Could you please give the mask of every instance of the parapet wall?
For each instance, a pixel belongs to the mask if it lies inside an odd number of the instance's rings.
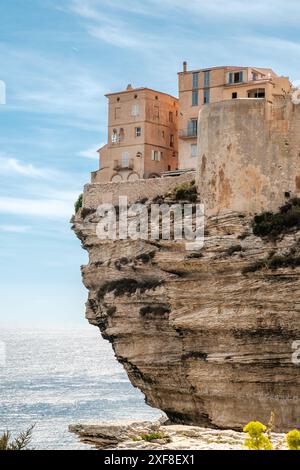
[[[300,195],[300,105],[294,105],[288,97],[280,103],[272,105],[264,100],[232,100],[209,105],[201,109],[199,116],[198,159],[197,181],[201,198],[205,205],[207,213],[215,213],[226,210],[243,211],[253,213],[265,210],[276,210],[284,201],[288,192],[292,195]]]
[[[128,204],[133,204],[144,198],[152,198],[164,194],[173,189],[178,185],[195,179],[195,172],[189,172],[175,177],[170,177],[147,179],[130,182],[106,183],[95,183],[87,184],[84,189],[83,207],[95,209],[101,204],[106,203],[111,203],[114,205],[119,205],[119,196],[127,196],[128,200]]]

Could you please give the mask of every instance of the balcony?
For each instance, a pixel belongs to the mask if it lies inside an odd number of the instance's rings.
[[[113,169],[116,171],[129,170],[133,170],[134,168],[134,159],[129,159],[128,161],[122,160],[114,160],[114,162]]]
[[[179,138],[184,139],[193,139],[197,138],[197,128],[186,128],[188,129],[183,129],[179,130]]]

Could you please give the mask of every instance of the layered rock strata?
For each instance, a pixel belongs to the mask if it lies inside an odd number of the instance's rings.
[[[284,432],[300,425],[300,366],[292,360],[294,341],[300,340],[300,268],[293,266],[271,268],[267,265],[252,272],[250,266],[275,254],[284,256],[299,247],[300,231],[292,230],[275,241],[254,236],[251,229],[252,216],[239,212],[229,212],[206,218],[205,243],[201,250],[193,252],[186,251],[185,243],[176,241],[118,240],[99,240],[95,232],[99,218],[94,208],[85,206],[73,218],[73,228],[89,255],[89,263],[82,267],[83,282],[89,292],[86,308],[86,317],[90,323],[100,328],[103,337],[111,342],[117,359],[124,367],[132,384],[143,392],[147,403],[164,411],[173,423],[180,423],[204,427],[240,430],[248,421],[257,419],[267,423],[272,410],[275,414],[275,429]]]

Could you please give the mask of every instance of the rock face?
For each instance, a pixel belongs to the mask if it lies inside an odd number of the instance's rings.
[[[300,267],[286,267],[272,269],[267,266],[254,272],[246,268],[270,255],[294,252],[299,247],[300,231],[291,231],[277,240],[264,240],[253,235],[251,227],[252,216],[237,212],[231,212],[209,217],[206,222],[204,247],[198,252],[186,251],[184,243],[172,241],[155,242],[140,240],[103,241],[97,238],[96,226],[99,219],[95,210],[84,206],[73,219],[73,228],[89,255],[89,264],[82,267],[83,281],[89,293],[86,309],[86,317],[90,323],[100,328],[103,337],[111,342],[117,359],[124,367],[132,384],[143,392],[148,404],[164,411],[172,422],[214,428],[239,430],[250,420],[268,421],[271,411],[275,413],[275,430],[284,432],[300,425],[300,366],[292,362],[293,341],[300,339]]]
[[[81,425],[71,425],[69,428],[70,432],[77,434],[82,442],[86,444],[92,445],[99,449],[114,450],[167,450],[240,450],[244,449],[245,434],[230,430],[215,430],[203,428],[195,426],[177,425],[167,424],[163,418],[155,422],[124,422],[102,423],[91,425],[79,424]],[[278,434],[272,433],[271,438],[274,450],[282,450],[286,449],[284,434]]]

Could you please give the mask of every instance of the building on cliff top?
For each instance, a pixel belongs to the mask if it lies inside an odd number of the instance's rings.
[[[178,166],[178,131],[177,127],[178,117],[178,99],[170,95],[147,88],[133,88],[130,84],[125,91],[107,94],[109,110],[108,115],[108,143],[99,150],[100,158],[100,169],[92,174],[92,182],[112,182],[133,181],[146,178],[160,177],[163,172],[176,170]]]
[[[178,124],[179,132],[179,168],[184,169],[196,169],[198,152],[197,144],[198,124],[198,119],[199,111],[206,105],[213,103],[235,99],[263,99],[272,104],[277,97],[283,97],[291,91],[291,83],[287,77],[280,77],[271,69],[265,68],[226,66],[187,71],[187,62],[183,62],[183,71],[178,73],[179,97],[179,120]]]
[[[130,84],[124,91],[107,94],[108,102],[108,143],[99,150],[100,169],[92,173],[92,182],[121,182],[158,177],[170,172],[193,170],[198,169],[199,143],[198,121],[200,111],[212,104],[241,99],[256,101],[262,101],[267,105],[277,106],[293,89],[288,77],[279,77],[272,69],[266,68],[228,66],[215,67],[207,69],[187,70],[187,63],[183,62],[183,71],[178,73],[179,98],[147,88],[133,88]],[[268,117],[272,120],[272,114]]]

